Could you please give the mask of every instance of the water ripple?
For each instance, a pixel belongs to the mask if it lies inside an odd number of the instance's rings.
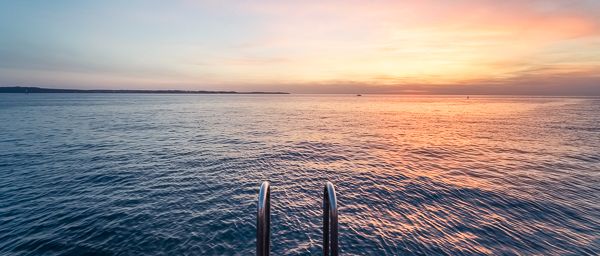
[[[56,95],[0,95],[0,254],[13,255],[246,255],[254,253],[256,192],[261,181],[268,180],[272,182],[272,254],[319,254],[321,247],[321,213],[322,187],[325,181],[335,182],[340,203],[340,250],[347,255],[600,255],[600,115],[600,100],[592,98],[478,98],[375,96],[364,97],[304,95],[255,96],[249,95]]]

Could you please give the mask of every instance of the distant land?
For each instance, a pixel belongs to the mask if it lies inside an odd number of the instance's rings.
[[[25,87],[16,86],[12,87],[0,87],[0,93],[133,93],[156,94],[290,94],[286,92],[247,92],[225,91],[215,91],[193,90],[121,90],[99,89],[92,89],[88,90],[82,89],[57,89],[51,88],[29,87]]]

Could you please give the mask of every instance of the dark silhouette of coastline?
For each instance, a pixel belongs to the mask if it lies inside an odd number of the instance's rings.
[[[83,90],[85,89],[55,89],[51,88],[29,87],[24,87],[17,86],[13,87],[0,87],[0,93],[133,93],[156,94],[290,94],[286,92],[247,92],[225,91],[207,91],[199,90],[201,91],[187,90],[119,90],[97,89]]]

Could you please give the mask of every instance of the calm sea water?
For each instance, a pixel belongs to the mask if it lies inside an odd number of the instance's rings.
[[[258,187],[264,179],[272,182],[272,254],[318,254],[321,250],[321,211],[322,187],[327,180],[336,184],[340,206],[340,248],[343,255],[600,255],[600,99],[582,98],[430,97],[384,96],[231,95],[0,94],[0,254],[5,255],[253,255],[255,246],[255,216]]]

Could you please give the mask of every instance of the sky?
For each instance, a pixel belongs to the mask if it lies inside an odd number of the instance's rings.
[[[200,1],[184,0],[162,1],[79,1],[14,1],[0,0],[0,86],[34,86],[56,88],[107,89],[173,89],[196,90],[281,91],[296,93],[394,93],[417,94],[525,94],[548,95],[600,95],[600,0],[489,0],[319,1]]]

